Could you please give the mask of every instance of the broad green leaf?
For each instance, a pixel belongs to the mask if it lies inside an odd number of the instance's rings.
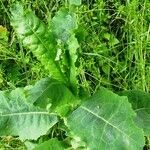
[[[144,135],[142,130],[136,126],[136,125],[133,120],[135,116],[134,112],[131,108],[131,106],[127,99],[127,97],[122,97],[115,94],[110,91],[103,88],[101,88],[97,93],[90,98],[74,111],[68,118],[67,124],[70,129],[70,136],[77,138],[79,142],[80,141],[86,142],[87,146],[87,149],[94,150],[141,150],[144,144]]]
[[[57,118],[55,114],[51,114],[49,113],[45,110],[37,108],[27,102],[24,92],[24,90],[19,88],[12,91],[11,92],[7,91],[0,92],[0,136],[10,135],[15,136],[19,136],[21,140],[29,139],[33,139],[35,140],[42,135],[45,135],[51,127],[57,123]]]
[[[62,8],[56,13],[57,14],[53,17],[51,25],[52,31],[55,35],[57,38],[58,39],[62,40],[63,42],[67,42],[67,41],[71,35],[71,31],[75,29],[76,27],[77,29],[76,18],[76,17],[74,13],[73,12],[69,12],[69,10],[70,9]]]
[[[124,95],[128,97],[129,101],[132,105],[132,107],[137,114],[136,118],[135,119],[136,122],[139,127],[143,128],[145,135],[150,135],[150,94],[148,93],[137,90],[134,90],[130,91],[125,91],[118,94],[123,95]]]
[[[56,139],[50,139],[50,140],[38,145],[38,146],[33,149],[34,150],[65,150],[67,147],[63,141],[59,141]]]
[[[47,70],[49,70],[51,76],[54,78],[63,82],[65,82],[65,78],[61,71],[58,61],[55,61],[55,58],[57,54],[56,46],[56,42],[54,38],[53,39],[53,34],[49,31],[48,30],[47,26],[41,21],[37,18],[31,10],[24,10],[22,5],[18,3],[17,3],[11,8],[11,12],[12,16],[11,23],[16,31],[18,35],[22,41],[24,46],[30,49],[33,53],[41,62]]]
[[[81,5],[81,0],[69,0],[70,5],[77,5],[77,6]]]
[[[59,115],[64,116],[70,111],[79,103],[79,99],[74,96],[65,85],[53,79],[47,77],[39,81],[32,87],[28,89],[26,89],[26,93],[28,97],[28,102],[29,100],[31,104],[32,102],[35,106],[39,106],[42,108],[47,108],[51,111],[54,111],[58,113]]]

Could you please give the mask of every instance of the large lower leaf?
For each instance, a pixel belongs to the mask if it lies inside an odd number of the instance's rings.
[[[48,108],[48,106],[50,107],[49,110],[52,111],[57,112],[59,115],[64,116],[70,111],[79,103],[79,99],[73,95],[67,87],[63,84],[53,79],[46,77],[48,78],[45,78],[36,83],[35,86],[32,87],[28,89],[26,89],[26,93],[28,97],[28,102],[29,100],[31,104],[32,103],[36,106],[38,106],[42,108]]]
[[[65,78],[61,71],[59,64],[59,62],[54,60],[57,54],[56,43],[52,33],[49,31],[48,30],[47,26],[38,18],[37,18],[31,10],[24,10],[22,5],[18,3],[17,2],[11,9],[11,15],[12,13],[11,19],[11,23],[16,31],[18,35],[22,41],[24,46],[30,49],[33,53],[41,62],[44,66],[50,73],[52,77],[63,82],[65,82]]]
[[[144,144],[144,135],[142,130],[137,127],[133,120],[135,116],[134,112],[131,108],[131,106],[127,99],[127,97],[122,97],[115,94],[103,88],[101,88],[97,93],[88,100],[85,102],[71,114],[68,118],[68,126],[70,129],[70,133],[72,137],[78,138],[78,141],[82,141],[87,143],[87,148],[91,150],[141,150]]]
[[[42,135],[46,134],[51,127],[55,124],[57,123],[57,119],[56,115],[48,113],[47,111],[40,109],[35,108],[34,106],[28,103],[27,103],[23,89],[17,89],[10,92],[6,91],[2,92],[0,92],[0,136],[9,135],[16,136],[20,136],[20,139],[24,140],[27,139],[36,139]]]
[[[143,92],[138,90],[133,90],[131,91],[125,91],[118,94],[123,95],[124,95],[128,97],[129,101],[132,105],[133,108],[137,114],[136,118],[135,119],[135,120],[139,127],[143,128],[145,135],[150,135],[150,94],[148,93]]]

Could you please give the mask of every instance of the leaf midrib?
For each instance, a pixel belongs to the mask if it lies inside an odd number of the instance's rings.
[[[100,116],[99,116],[95,113],[93,112],[89,109],[83,106],[79,106],[84,110],[85,110],[89,113],[95,116],[103,121],[107,124],[108,124],[117,130],[121,133],[125,135],[126,136],[139,145],[139,143],[138,143],[132,138],[124,132],[109,122],[104,118]]]
[[[0,117],[6,117],[13,116],[26,115],[50,115],[48,116],[52,115],[56,116],[55,115],[54,113],[42,112],[22,112],[20,113],[10,113],[4,114],[0,114]]]

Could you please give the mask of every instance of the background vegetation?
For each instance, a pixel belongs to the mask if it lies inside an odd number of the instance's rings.
[[[148,92],[150,91],[150,34],[149,36],[150,28],[150,4],[149,0],[119,0],[121,1],[113,0],[83,0],[81,5],[78,9],[78,21],[79,27],[76,33],[80,46],[78,53],[79,57],[78,66],[80,84],[88,89],[89,93],[93,93],[98,86],[103,86],[115,91],[120,91],[130,89],[139,89]],[[46,76],[48,73],[43,68],[40,62],[34,57],[30,51],[24,48],[15,33],[10,24],[10,14],[9,10],[11,5],[16,0],[0,0],[0,90],[8,89],[13,89],[16,87],[22,87],[26,85],[32,84],[39,79]],[[26,8],[30,7],[34,10],[36,15],[46,23],[48,23],[60,7],[67,4],[67,0],[21,0],[24,4]],[[23,150],[23,146],[17,138],[8,137],[0,139],[0,149],[13,149],[17,147]]]

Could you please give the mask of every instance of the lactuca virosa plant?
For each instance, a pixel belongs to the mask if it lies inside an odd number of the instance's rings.
[[[149,135],[150,131],[149,124],[150,114],[149,110],[150,102],[150,96],[149,94],[137,91],[128,91],[122,92],[118,95],[102,87],[99,88],[96,93],[91,96],[86,94],[80,94],[80,89],[77,78],[78,74],[77,67],[77,50],[79,46],[75,33],[78,28],[77,24],[76,7],[81,4],[81,1],[77,0],[76,1],[70,0],[68,7],[62,7],[47,25],[40,20],[30,9],[24,9],[22,4],[18,3],[14,4],[11,8],[11,23],[18,36],[21,40],[25,48],[31,51],[49,72],[49,77],[40,80],[34,85],[27,86],[23,88],[17,88],[11,91],[0,91],[0,136],[18,136],[23,141],[34,141],[34,146],[31,147],[27,146],[28,149],[41,150],[46,150],[55,149],[62,150],[66,149],[71,150],[71,149],[106,150],[116,150],[120,149],[125,150],[141,150],[144,145],[144,135]],[[38,143],[39,139],[41,139],[45,136],[50,134],[56,126],[58,130],[63,132],[63,137],[52,136],[49,139],[45,138],[42,143]]]

